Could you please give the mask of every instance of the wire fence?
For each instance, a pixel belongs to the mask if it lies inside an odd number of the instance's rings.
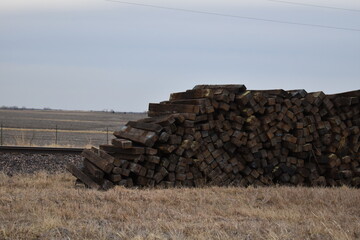
[[[25,128],[23,127],[7,126],[1,123],[0,128],[0,146],[7,146],[11,145],[18,146],[60,146],[75,147],[96,146],[102,144],[109,144],[110,139],[113,131],[109,127],[105,127],[101,129],[91,130],[67,129],[63,129],[60,125],[56,125],[52,128]]]

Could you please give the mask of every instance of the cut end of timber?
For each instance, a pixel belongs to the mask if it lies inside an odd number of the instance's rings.
[[[171,94],[169,100],[149,104],[148,118],[129,122],[119,131],[115,132],[111,145],[101,145],[99,149],[94,148],[83,152],[85,168],[81,170],[71,167],[69,171],[90,187],[105,189],[113,185],[149,187],[158,186],[162,187],[235,186],[265,186],[279,184],[298,186],[340,186],[344,185],[360,187],[360,90],[337,94],[327,95],[321,91],[310,93],[303,89],[289,90],[278,89],[264,90],[247,90],[245,86],[240,84],[229,85],[197,85],[193,89]]]

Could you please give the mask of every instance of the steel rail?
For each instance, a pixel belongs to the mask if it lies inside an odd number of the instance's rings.
[[[36,147],[16,146],[0,146],[0,152],[8,152],[27,153],[53,153],[72,154],[81,154],[81,152],[85,149],[81,148],[70,148],[50,147]]]

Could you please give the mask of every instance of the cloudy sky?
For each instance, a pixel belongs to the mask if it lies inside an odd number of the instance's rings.
[[[294,89],[304,88],[308,91],[320,91],[331,93],[360,89],[360,0],[289,0],[287,2],[318,5],[323,7],[308,6],[277,1],[263,0],[227,1],[197,0],[168,1],[162,0],[128,0],[128,2],[237,16],[232,17],[164,9],[99,0],[0,0],[0,106],[10,106],[80,110],[94,110],[113,109],[117,111],[146,111],[149,102],[157,102],[168,99],[170,93],[187,90],[198,84],[244,84],[250,89],[269,89],[273,88]],[[246,17],[279,21],[353,29],[349,30],[277,23],[252,19]]]

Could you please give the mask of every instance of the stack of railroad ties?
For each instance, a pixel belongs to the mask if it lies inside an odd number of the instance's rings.
[[[111,145],[101,145],[100,149],[92,148],[83,151],[84,160],[82,170],[69,165],[68,170],[82,182],[89,187],[97,189],[109,189],[114,185],[150,187],[158,186],[163,187],[198,186],[211,185],[260,186],[278,184],[314,186],[338,186],[343,185],[360,186],[360,155],[359,151],[360,121],[360,90],[327,96],[322,92],[308,93],[304,90],[253,90],[247,91],[244,85],[198,85],[194,89],[171,94],[170,99],[159,104],[149,103],[148,118],[129,122],[119,131],[114,132],[114,138]]]

